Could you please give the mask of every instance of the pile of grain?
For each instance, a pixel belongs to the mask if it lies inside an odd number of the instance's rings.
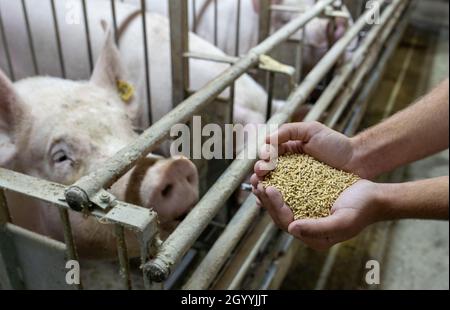
[[[332,206],[342,192],[360,179],[353,174],[338,170],[320,162],[308,155],[302,154],[288,154],[279,157],[277,164],[276,169],[269,173],[263,182],[264,187],[272,186],[278,189],[281,193],[286,204],[290,207],[294,214],[294,219],[315,218],[325,217],[329,215]]]

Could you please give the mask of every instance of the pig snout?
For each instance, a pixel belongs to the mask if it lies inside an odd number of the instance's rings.
[[[198,175],[196,167],[192,162],[185,158],[171,158],[157,161],[147,169],[139,188],[139,195],[140,205],[146,207],[151,208],[157,212],[160,224],[163,229],[170,230],[189,212],[198,200]],[[134,169],[140,169],[139,165]]]

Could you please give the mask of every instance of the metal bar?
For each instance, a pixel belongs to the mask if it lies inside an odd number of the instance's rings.
[[[15,75],[12,63],[9,47],[8,41],[6,36],[5,29],[2,16],[2,12],[0,10],[0,31],[2,38],[8,67],[10,78],[13,81],[15,81]]]
[[[278,229],[273,224],[267,226],[261,235],[256,242],[254,247],[246,257],[241,267],[238,272],[229,285],[227,289],[234,290],[238,289],[241,283],[247,272],[250,268],[252,263],[256,257],[262,244],[268,241],[276,231]]]
[[[312,109],[305,118],[304,121],[309,121],[318,119],[320,115],[324,112],[333,101],[331,100],[343,91],[342,89],[348,81],[349,78],[360,65],[362,61],[367,58],[367,55],[375,41],[383,42],[379,35],[379,33],[385,29],[386,24],[396,11],[401,1],[395,1],[394,4],[388,7],[380,18],[380,23],[375,25],[368,35],[354,54],[351,61],[346,64],[339,70],[330,83],[331,87],[327,87]],[[395,20],[387,25],[392,27]],[[371,54],[374,54],[373,49]],[[333,117],[334,119],[334,112]]]
[[[260,0],[259,25],[258,42],[262,42],[268,37],[270,33],[271,19],[270,4],[270,0]]]
[[[268,72],[267,75],[267,95],[268,93],[267,100],[266,119],[266,121],[270,119],[272,112],[273,94],[274,90],[275,78],[275,73],[273,72]]]
[[[254,195],[251,195],[239,209],[237,213],[233,217],[226,227],[224,231],[208,252],[207,256],[203,259],[200,265],[196,269],[187,282],[183,287],[183,289],[193,289],[202,288],[206,289],[210,285],[216,274],[226,261],[228,257],[227,254],[231,253],[231,250],[234,249],[246,231],[248,227],[256,218],[260,211],[259,207],[256,206],[256,200]],[[224,252],[223,249],[227,249]]]
[[[33,66],[34,71],[35,75],[39,75],[39,71],[37,61],[34,44],[29,20],[28,12],[26,4],[26,0],[21,0],[22,6],[22,8],[27,34],[31,55]]]
[[[195,52],[188,52],[183,54],[183,56],[187,58],[203,60],[211,61],[221,63],[231,64],[235,64],[239,59],[240,58],[226,55],[218,55],[210,54]]]
[[[295,19],[283,27],[259,45],[251,49],[249,53],[213,80],[200,90],[176,107],[169,113],[156,122],[132,143],[117,153],[108,161],[103,164],[99,169],[77,181],[71,188],[81,189],[84,195],[80,195],[80,202],[88,203],[85,196],[90,197],[96,194],[100,189],[109,187],[133,166],[136,161],[150,152],[153,148],[164,140],[173,125],[186,122],[192,115],[201,110],[247,70],[259,62],[259,57],[271,50],[281,42],[289,37],[308,22],[320,13],[326,6],[335,0],[325,0],[320,2],[309,11],[303,15]],[[185,1],[169,0],[174,6]]]
[[[62,49],[62,45],[61,40],[58,18],[55,5],[55,0],[50,0],[54,27],[57,46],[58,55],[59,59],[61,74],[62,78],[66,78],[66,71],[64,61],[64,57]]]
[[[119,47],[119,40],[117,30],[117,20],[116,7],[115,0],[110,0],[111,8],[112,19],[113,23],[114,37],[115,42]]]
[[[302,33],[302,39],[299,40],[297,46],[295,63],[296,73],[294,80],[296,83],[300,83],[302,78],[303,72],[303,60],[304,52],[305,32],[305,27],[300,30]]]
[[[148,46],[147,27],[146,3],[146,0],[141,0],[142,21],[143,33],[143,45],[144,49],[145,69],[145,74],[146,96],[148,119],[148,123],[150,127],[153,122],[152,108],[151,89],[150,67],[149,52]]]
[[[65,196],[66,186],[30,176],[22,174],[9,170],[0,167],[0,187],[5,189],[47,202],[60,208],[70,209],[66,201]],[[144,231],[150,229],[157,231],[156,214],[151,210],[123,202],[119,201],[114,201],[114,206],[107,212],[100,209],[94,209],[91,214],[103,222],[107,222],[120,224],[138,232]]]
[[[153,260],[146,264],[145,268],[148,272],[148,276],[155,281],[162,281],[169,275],[171,266],[177,263],[182,256],[192,245],[209,222],[220,209],[224,201],[229,198],[234,188],[240,185],[240,181],[251,169],[256,161],[256,159],[242,159],[240,160],[235,160],[220,177],[220,182],[216,182],[184,220],[166,240],[162,245],[160,251]],[[334,65],[347,46],[353,39],[366,25],[366,18],[374,13],[377,8],[373,8],[365,13],[345,35],[340,40],[336,42],[330,50],[307,76],[304,81],[289,97],[284,107],[269,120],[268,125],[274,125],[278,126],[286,122],[307,99],[309,95],[313,92],[316,86]],[[258,149],[258,146],[264,144],[265,137],[260,137],[259,141],[250,141],[239,157],[244,158],[247,153],[247,149]],[[328,2],[320,2],[315,8]],[[298,18],[303,19],[308,13]],[[382,4],[385,1],[377,1]],[[290,27],[291,23],[284,27]],[[272,37],[266,40],[271,40]]]
[[[6,278],[1,283],[5,286],[2,288],[11,289],[24,289],[25,287],[21,274],[21,268],[18,264],[17,251],[13,240],[7,230],[7,224],[12,220],[8,209],[7,202],[4,190],[0,188],[0,268],[4,269],[4,275]]]
[[[91,41],[90,34],[90,29],[88,19],[88,13],[87,9],[86,0],[82,0],[82,4],[83,18],[85,31],[86,43],[87,47],[88,57],[90,72],[92,72],[94,67],[93,57]]]
[[[334,107],[332,108],[330,116],[326,119],[325,124],[330,127],[334,127],[344,111],[347,103],[351,98],[370,68],[371,68],[376,61],[385,41],[390,34],[396,23],[400,17],[405,6],[405,1],[400,0],[396,0],[386,11],[387,14],[382,16],[385,23],[379,25],[383,25],[386,27],[378,27],[378,31],[373,35],[369,34],[364,42],[366,48],[363,52],[357,55],[359,59],[358,63],[363,69],[353,72],[353,70],[345,74],[348,76],[353,75],[351,80],[347,82],[345,88],[340,87],[339,97],[334,102]],[[376,46],[372,46],[366,43],[374,42]],[[390,21],[386,16],[388,13],[388,17],[393,16]],[[401,9],[397,8],[403,3]],[[392,14],[396,12],[394,16]],[[381,34],[379,32],[383,30]]]
[[[213,0],[214,15],[213,16],[214,19],[213,40],[215,46],[218,46],[218,0]]]
[[[173,103],[173,107],[175,107],[181,103],[186,97],[186,91],[189,87],[189,60],[182,56],[189,50],[188,26],[187,1],[169,0],[170,31],[171,43],[171,56],[172,78],[172,84],[173,92],[172,97]]]
[[[193,28],[193,32],[196,33],[197,31],[197,14],[196,16],[197,12],[196,5],[196,0],[192,0],[192,14]]]
[[[241,11],[241,0],[237,0],[237,4],[236,21],[235,43],[235,56],[239,56],[240,44],[240,29]]]
[[[132,284],[130,274],[129,261],[127,252],[127,248],[124,230],[123,226],[115,224],[114,227],[114,231],[116,239],[118,255],[120,267],[120,275],[123,281],[125,289],[132,290]]]
[[[69,260],[72,260],[79,261],[79,259],[76,248],[72,232],[70,220],[68,212],[68,209],[60,208],[59,208],[60,218],[63,225],[63,233],[65,242],[67,249],[67,256]],[[83,289],[83,287],[81,281],[81,277],[80,279],[80,283],[76,285],[78,289]]]

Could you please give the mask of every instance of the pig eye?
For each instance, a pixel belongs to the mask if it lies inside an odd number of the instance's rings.
[[[52,159],[54,163],[62,163],[68,161],[72,161],[69,157],[64,150],[59,150],[52,155]]]

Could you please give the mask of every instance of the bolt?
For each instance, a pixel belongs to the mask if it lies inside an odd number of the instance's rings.
[[[108,194],[104,193],[103,192],[100,196],[100,200],[105,203],[108,203],[110,200],[110,198]]]

